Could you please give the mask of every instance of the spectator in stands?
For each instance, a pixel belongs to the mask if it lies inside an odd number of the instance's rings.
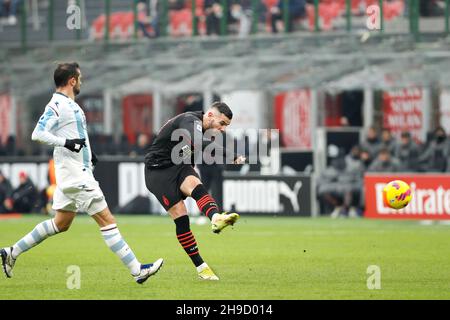
[[[397,158],[392,157],[391,152],[386,148],[382,148],[377,157],[371,164],[368,169],[368,171],[375,172],[399,172],[400,170],[400,164]]]
[[[378,130],[373,126],[372,126],[368,128],[368,129],[365,141],[361,145],[363,149],[370,153],[370,158],[374,160],[377,156],[380,149],[380,141],[378,135]]]
[[[360,157],[364,170],[367,171],[369,167],[373,160],[371,157],[370,153],[366,150],[361,148]]]
[[[220,22],[224,13],[223,14],[223,9],[221,4],[219,0],[204,0],[204,11],[206,18],[206,31],[207,35],[220,35]]]
[[[162,9],[161,0],[150,0],[150,21],[153,31],[153,33],[155,37],[159,37],[160,33],[159,23],[160,17],[162,14]]]
[[[343,162],[339,161],[333,160],[330,166],[325,169],[318,178],[317,183],[317,194],[319,201],[321,205],[321,211],[325,213],[331,208],[331,216],[337,216],[342,208],[342,198],[339,193],[339,186],[337,182],[337,178],[339,174],[343,171],[344,166]]]
[[[396,145],[394,151],[394,155],[400,162],[400,170],[404,172],[413,172],[418,171],[418,160],[420,153],[419,146],[412,140],[411,135],[408,131],[403,131],[401,134],[400,141]]]
[[[11,184],[7,178],[3,175],[2,171],[0,171],[0,214],[3,213],[8,213],[12,208],[12,198],[11,200],[12,192],[12,188]]]
[[[358,217],[362,211],[362,199],[363,179],[365,167],[361,159],[361,152],[362,150],[360,146],[356,145],[351,150],[349,154],[345,158],[345,172],[337,179],[342,186],[343,190],[343,207],[339,214],[342,215],[347,215],[350,217]]]
[[[288,32],[292,32],[293,30],[294,20],[302,18],[306,15],[306,0],[288,0],[289,23],[288,26],[284,26],[283,13],[284,0],[279,0],[277,5],[270,8],[270,16],[272,31],[274,34],[282,30],[286,30],[286,27]]]
[[[154,38],[158,36],[158,11],[157,13],[158,0],[152,0],[151,6],[153,4],[153,8],[151,15],[148,15],[147,5],[143,2],[137,2],[137,18],[138,28],[143,35],[148,38]]]
[[[16,212],[24,213],[28,213],[32,212],[35,207],[38,195],[36,188],[33,183],[25,172],[21,171],[19,174],[19,179],[20,185],[12,192],[13,210]]]
[[[318,197],[323,207],[331,207],[331,217],[336,218],[340,216],[347,216],[354,217],[358,216],[358,211],[360,204],[362,183],[362,179],[364,168],[359,158],[361,150],[359,146],[354,146],[348,156],[343,156],[342,153],[336,158],[332,160],[331,164],[318,179],[317,190]]]
[[[130,156],[134,157],[139,156],[144,156],[147,152],[147,148],[149,147],[150,143],[149,139],[147,134],[141,133],[140,133],[137,138],[137,142],[130,153]]]
[[[383,128],[381,132],[381,138],[380,149],[382,148],[386,148],[390,151],[391,155],[393,155],[395,150],[396,142],[389,129],[385,128]]]
[[[0,0],[0,16],[1,22],[2,24],[15,25],[17,22],[17,15],[18,9],[22,2],[22,0]]]
[[[419,158],[419,162],[421,165],[421,171],[430,172],[443,172],[450,171],[450,167],[448,163],[450,156],[450,146],[444,127],[437,127],[434,132],[433,140],[429,144],[425,151]]]
[[[231,6],[231,15],[233,19],[239,23],[239,28],[238,35],[241,37],[247,36],[251,30],[251,1],[245,0],[234,0]]]
[[[262,2],[263,1],[256,1],[256,12],[253,12],[252,0],[232,0],[231,7],[231,17],[239,23],[238,36],[242,37],[246,36],[251,32],[252,20],[253,14],[257,14],[258,18],[257,20],[263,23],[265,22],[266,8]]]
[[[148,38],[154,38],[159,37],[160,33],[159,20],[162,13],[163,7],[161,4],[161,0],[149,0],[149,11],[147,8],[147,1],[143,0],[137,4],[138,20],[138,27],[144,36]],[[171,5],[175,8],[178,8],[178,4]]]

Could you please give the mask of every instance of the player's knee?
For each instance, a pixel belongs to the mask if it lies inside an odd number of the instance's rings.
[[[55,225],[57,226],[59,233],[60,233],[68,231],[71,225],[71,223],[60,223]]]
[[[56,215],[53,221],[55,225],[58,230],[58,232],[63,232],[67,231],[70,227],[72,223],[75,216],[75,213],[64,211],[57,211]]]
[[[192,194],[191,193],[198,185],[202,183],[197,177],[192,176],[188,176],[184,181],[181,186],[181,189],[184,194],[188,195]]]

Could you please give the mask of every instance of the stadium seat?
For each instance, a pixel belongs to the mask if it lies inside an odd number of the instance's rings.
[[[92,24],[90,34],[90,39],[93,40],[97,40],[101,39],[104,35],[104,27],[106,19],[106,15],[102,14],[95,19]]]
[[[115,12],[110,15],[109,28],[110,36],[112,39],[121,37],[121,25],[125,12]]]
[[[192,13],[190,9],[183,9],[181,10],[173,10],[169,12],[170,26],[170,35],[177,37],[182,36],[190,36],[192,33]]]
[[[110,15],[109,28],[110,38],[128,39],[133,33],[134,16],[134,12],[125,12],[115,12]],[[90,34],[90,39],[95,40],[103,39],[105,30],[104,30],[106,22],[106,17],[103,13],[95,19],[92,24]]]
[[[321,22],[320,24],[322,30],[331,30],[333,26],[332,24],[335,19],[340,16],[343,12],[343,8],[339,3],[335,2],[330,2],[326,3],[319,3],[319,18]],[[315,22],[315,9],[314,5],[308,4],[306,6],[306,10],[308,18],[309,26],[310,30],[314,30]]]
[[[124,39],[130,38],[134,31],[134,13],[132,12],[126,12],[121,15],[121,19],[119,24],[120,32],[120,36],[123,40]]]
[[[399,0],[397,1],[390,2],[386,3],[383,3],[384,17],[388,21],[402,15],[404,11],[405,6],[403,1]]]
[[[192,1],[186,1],[185,9],[181,10],[174,10],[169,13],[169,17],[173,17],[173,25],[172,22],[172,18],[170,18],[171,23],[170,25],[171,35],[180,36],[188,36],[192,35]],[[197,26],[199,34],[206,35],[206,21],[205,14],[203,10],[203,6],[204,0],[196,0],[195,13],[196,18],[197,16]],[[174,30],[174,34],[172,34],[172,30]],[[189,14],[186,12],[189,11]]]

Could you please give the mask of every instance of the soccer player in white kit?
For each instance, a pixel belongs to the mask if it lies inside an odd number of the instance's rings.
[[[91,151],[86,125],[86,119],[83,111],[75,101],[75,96],[80,93],[81,79],[82,75],[78,63],[60,63],[54,73],[56,91],[39,120],[32,134],[32,140],[54,146],[54,156],[57,187],[53,199],[53,209],[57,211],[55,217],[40,223],[28,234],[12,246],[1,249],[0,253],[4,272],[9,279],[13,276],[12,270],[19,255],[37,245],[47,238],[54,235],[68,230],[77,212],[86,212],[98,223],[102,235],[107,245],[121,260],[129,269],[136,282],[141,284],[160,269],[163,263],[161,258],[150,264],[141,264],[120,234],[114,217],[110,211],[104,197],[103,193],[93,175],[93,168],[98,160]]]

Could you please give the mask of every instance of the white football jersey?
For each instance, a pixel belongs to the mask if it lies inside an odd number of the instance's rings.
[[[83,111],[75,101],[61,93],[54,93],[52,98],[47,105],[43,114],[40,118],[32,134],[32,140],[54,146],[54,155],[56,178],[59,185],[64,181],[75,180],[80,177],[89,172],[92,174],[91,153],[91,149],[88,136],[85,115]],[[82,139],[86,139],[86,147],[83,147],[79,153],[71,151],[64,147],[66,139]]]

